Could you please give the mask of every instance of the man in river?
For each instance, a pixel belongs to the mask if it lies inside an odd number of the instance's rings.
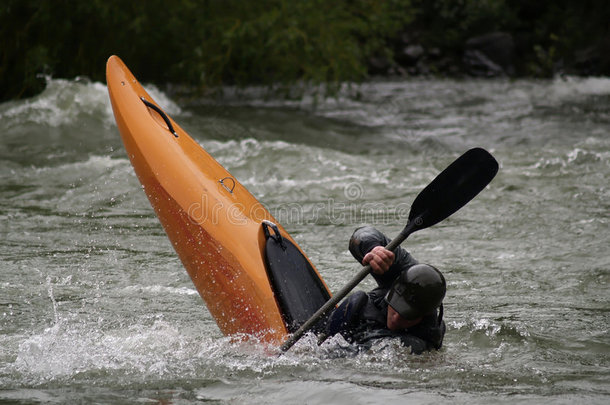
[[[399,247],[393,252],[383,248],[389,243],[389,239],[377,229],[370,227],[357,228],[350,240],[349,249],[353,256],[364,265],[370,264],[373,275],[379,286],[368,293],[359,291],[351,295],[329,316],[326,333],[330,336],[340,333],[347,341],[367,347],[376,339],[390,337],[400,338],[402,344],[411,348],[412,353],[418,354],[441,347],[445,331],[442,301],[446,291],[446,283],[442,273],[432,266],[420,264],[404,249]]]

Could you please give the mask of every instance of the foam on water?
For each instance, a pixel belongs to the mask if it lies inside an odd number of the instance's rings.
[[[437,226],[411,236],[404,246],[421,261],[436,264],[445,274],[449,287],[444,309],[448,330],[442,351],[414,357],[393,341],[380,342],[363,352],[336,336],[319,346],[310,334],[284,355],[260,342],[222,336],[169,243],[134,174],[114,124],[105,85],[81,80],[51,80],[46,91],[35,98],[0,104],[0,309],[0,400],[31,402],[103,402],[330,403],[428,402],[487,403],[604,403],[608,394],[608,228],[610,159],[609,78],[558,78],[552,81],[484,81],[418,80],[366,84],[342,90],[335,98],[323,99],[312,92],[299,101],[266,98],[247,88],[234,96],[179,106],[155,88],[148,88],[157,102],[279,218],[314,262],[333,291],[343,286],[358,268],[346,248],[350,233],[359,225],[372,223],[392,237],[401,229],[415,195],[468,146],[485,146],[499,159],[502,168],[493,183],[465,208]],[[375,285],[369,277],[359,287],[367,291]]]
[[[52,325],[22,338],[16,351],[14,361],[4,364],[0,370],[3,384],[9,386],[17,383],[10,378],[18,378],[21,384],[34,387],[48,384],[79,383],[99,379],[121,385],[130,380],[129,384],[169,380],[176,381],[187,379],[205,380],[209,378],[218,381],[236,374],[278,377],[288,370],[299,373],[314,372],[322,368],[340,366],[345,374],[354,367],[364,367],[372,372],[390,370],[396,375],[440,360],[442,355],[434,353],[416,357],[409,355],[407,349],[392,341],[380,342],[367,351],[358,352],[340,337],[331,338],[323,346],[318,347],[314,336],[308,335],[288,353],[280,356],[276,348],[270,347],[250,337],[245,341],[235,337],[214,338],[196,335],[193,330],[186,329],[159,317],[135,324],[112,328],[102,322],[93,323],[79,322],[75,316],[66,317],[59,315]]]
[[[29,100],[7,103],[0,108],[0,118],[5,124],[7,128],[17,125],[23,125],[27,123],[31,123],[53,127],[71,124],[79,120],[84,115],[90,115],[99,117],[101,123],[107,127],[114,125],[112,111],[107,93],[107,87],[100,83],[92,83],[85,80],[76,80],[72,81],[61,79],[49,79],[45,90],[37,96]]]
[[[573,99],[575,95],[582,96],[597,96],[610,95],[610,78],[606,77],[577,77],[567,76],[565,77],[558,77],[554,79],[551,89],[551,93],[557,97],[563,99]]]
[[[106,84],[96,82],[92,82],[85,78],[81,78],[73,80],[47,78],[47,84],[45,90],[40,94],[28,100],[4,103],[0,107],[0,119],[3,123],[4,128],[10,128],[16,125],[22,125],[32,123],[52,127],[57,127],[74,124],[85,117],[92,116],[107,128],[115,127],[114,118]],[[168,113],[177,115],[182,113],[182,109],[154,85],[146,85],[145,88],[155,100],[159,102]]]

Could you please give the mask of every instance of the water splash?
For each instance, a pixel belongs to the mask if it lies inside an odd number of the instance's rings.
[[[3,123],[3,128],[8,129],[19,125],[34,124],[43,125],[55,128],[68,125],[72,125],[84,119],[90,119],[106,128],[116,127],[106,85],[98,82],[92,82],[85,78],[78,78],[73,80],[59,79],[54,79],[47,77],[45,90],[33,98],[0,104],[0,119]],[[182,109],[164,93],[152,84],[144,87],[163,107],[170,114],[179,115],[183,113]]]
[[[363,85],[359,97],[346,91],[334,99],[311,101],[238,99],[219,105],[188,106],[176,111],[163,94],[152,94],[163,108],[186,121],[185,127],[266,205],[274,209],[295,200],[312,210],[330,197],[346,203],[377,202],[389,207],[408,203],[448,163],[468,147],[477,145],[491,148],[503,166],[498,176],[478,198],[446,222],[413,237],[404,245],[417,259],[440,265],[449,282],[445,314],[449,330],[442,351],[415,357],[388,341],[362,353],[337,337],[318,347],[310,335],[282,357],[260,342],[223,337],[196,293],[139,186],[124,152],[108,104],[105,86],[83,81],[53,81],[44,96],[0,104],[0,236],[3,241],[0,305],[0,400],[79,402],[162,401],[184,403],[207,401],[242,403],[338,402],[398,402],[415,398],[430,402],[451,401],[463,403],[566,401],[601,403],[607,396],[607,325],[608,237],[608,95],[606,79],[574,81],[445,81],[423,80]],[[357,268],[346,247],[352,229],[371,218],[358,217],[351,222],[309,221],[285,224],[317,265],[332,290],[338,290]],[[390,236],[401,230],[399,220],[379,226]],[[375,287],[370,277],[361,288]]]
[[[97,82],[93,83],[83,79],[71,80],[48,78],[45,90],[35,97],[21,101],[6,103],[0,106],[0,118],[4,123],[4,128],[9,129],[17,125],[32,124],[45,125],[51,127],[58,127],[74,123],[87,116],[92,117],[104,126],[108,128],[114,125],[112,111],[108,97],[106,86]]]
[[[610,95],[610,78],[604,77],[586,77],[560,76],[554,79],[550,91],[554,96],[560,99],[574,99],[575,96],[599,96]]]

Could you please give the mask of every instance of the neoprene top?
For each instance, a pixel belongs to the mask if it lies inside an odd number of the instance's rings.
[[[440,349],[446,329],[445,323],[442,319],[442,308],[424,317],[421,322],[413,327],[398,331],[392,331],[387,328],[386,321],[388,306],[384,298],[394,280],[401,272],[418,263],[404,248],[399,247],[394,251],[396,260],[382,276],[372,274],[379,286],[368,293],[361,291],[354,293],[344,300],[341,305],[332,312],[327,321],[326,331],[329,336],[340,333],[347,341],[366,348],[370,347],[376,339],[385,338],[399,338],[402,344],[411,348],[412,353],[417,354],[434,349]],[[353,256],[360,262],[366,254],[376,246],[386,246],[390,241],[383,233],[372,227],[362,227],[355,230],[350,240],[349,249]]]

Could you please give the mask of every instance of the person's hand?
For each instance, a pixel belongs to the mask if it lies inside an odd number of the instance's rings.
[[[370,265],[373,273],[380,275],[384,274],[389,268],[392,264],[395,256],[393,252],[388,250],[381,246],[377,246],[364,256],[362,261],[363,265]]]

